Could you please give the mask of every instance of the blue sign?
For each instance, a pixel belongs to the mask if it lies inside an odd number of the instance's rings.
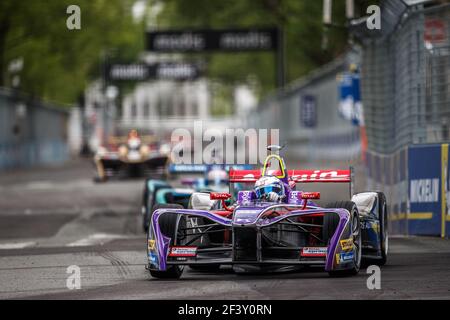
[[[340,75],[338,86],[339,96],[339,112],[343,118],[352,121],[353,125],[362,126],[364,125],[361,97],[360,90],[360,78],[359,73],[353,72],[351,73],[344,73]]]
[[[440,235],[441,231],[441,145],[426,145],[422,146],[411,146],[408,150],[408,193],[410,206],[408,218],[408,230],[409,234],[422,235]]]

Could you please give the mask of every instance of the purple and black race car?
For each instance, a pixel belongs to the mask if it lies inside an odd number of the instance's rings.
[[[231,170],[229,174],[230,192],[194,193],[191,197],[188,208],[159,208],[153,213],[147,237],[148,270],[154,278],[180,278],[185,265],[197,270],[217,270],[222,265],[231,265],[236,272],[250,272],[291,270],[304,266],[321,266],[332,276],[358,274],[363,257],[381,265],[386,262],[387,252],[387,221],[385,197],[381,192],[367,192],[354,195],[352,200],[335,202],[321,208],[311,200],[320,198],[320,192],[304,192],[295,190],[297,184],[309,182],[341,182],[350,183],[350,191],[353,195],[352,170],[286,170],[284,161],[278,154],[272,154],[267,157],[262,170]],[[284,183],[285,195],[280,201],[272,202],[258,199],[253,188],[255,181],[264,176],[276,177]],[[270,146],[269,150],[281,150],[279,146]]]

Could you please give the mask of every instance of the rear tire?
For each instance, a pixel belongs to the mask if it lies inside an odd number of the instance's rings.
[[[381,259],[374,261],[376,265],[381,266],[385,265],[387,261],[388,249],[389,236],[388,235],[388,225],[387,206],[385,194],[381,192],[377,192],[379,204],[379,212],[380,234],[379,233],[380,241],[380,245]]]
[[[170,246],[181,244],[183,240],[183,236],[178,233],[178,228],[186,225],[186,220],[184,216],[170,213],[166,213],[161,215],[158,222],[160,227],[161,233],[166,236],[171,238]],[[155,278],[166,279],[178,279],[182,275],[184,267],[177,265],[167,266],[167,269],[163,271],[159,270],[149,270],[151,276]],[[182,205],[174,204],[158,204],[154,206],[151,214],[158,209],[183,209]],[[148,232],[147,237],[148,239]]]
[[[378,236],[379,242],[379,247],[378,249],[380,253],[378,257],[369,257],[364,259],[364,266],[374,265],[381,266],[385,265],[387,261],[389,240],[388,229],[388,223],[387,204],[385,194],[382,192],[375,192],[377,197],[378,205],[377,219],[379,224]]]
[[[326,206],[328,208],[342,208],[348,210],[350,213],[352,237],[353,237],[354,244],[357,248],[354,258],[354,264],[351,269],[341,270],[337,270],[329,271],[329,275],[333,277],[338,277],[354,275],[358,274],[359,270],[361,266],[362,243],[361,232],[361,227],[358,210],[356,204],[351,201],[339,201],[331,203]],[[324,241],[328,244],[334,234],[336,230],[340,220],[338,214],[325,214],[324,218],[323,233],[323,237]]]

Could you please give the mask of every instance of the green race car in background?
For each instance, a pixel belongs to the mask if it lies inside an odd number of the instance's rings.
[[[143,228],[145,232],[147,232],[150,219],[152,212],[156,209],[158,205],[164,205],[166,208],[171,205],[177,208],[180,206],[187,209],[190,197],[195,190],[188,188],[175,188],[165,181],[152,179],[146,179],[143,194],[141,212],[143,217]]]

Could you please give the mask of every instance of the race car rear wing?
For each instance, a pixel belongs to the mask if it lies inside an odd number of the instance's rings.
[[[354,171],[352,166],[347,170],[288,170],[288,175],[293,182],[300,183],[349,183],[350,187],[350,196],[354,195],[354,188],[353,184],[354,178]],[[247,183],[256,182],[261,176],[261,170],[236,170],[230,169],[229,178],[230,183]],[[275,171],[270,173],[275,176],[281,174]]]

